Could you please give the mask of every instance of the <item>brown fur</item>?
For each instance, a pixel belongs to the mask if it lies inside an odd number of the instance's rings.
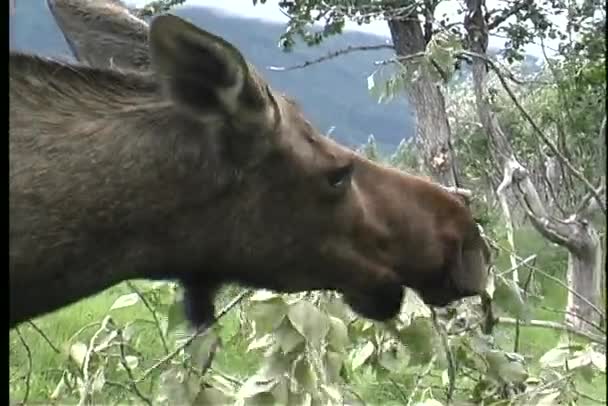
[[[213,318],[213,295],[218,286],[229,282],[286,292],[320,289],[340,290],[354,310],[367,317],[383,321],[399,312],[404,285],[417,290],[428,304],[443,305],[462,297],[480,293],[485,285],[486,270],[483,243],[469,210],[460,200],[433,183],[369,161],[318,133],[294,102],[272,90],[232,45],[173,16],[160,16],[150,25],[151,72],[128,72],[64,63],[17,53],[10,53],[10,326],[70,304],[129,278],[180,279],[186,291],[189,319],[198,324]]]

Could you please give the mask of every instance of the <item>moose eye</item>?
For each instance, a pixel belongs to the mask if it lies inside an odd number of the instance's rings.
[[[330,171],[327,175],[327,180],[329,185],[334,188],[339,188],[343,187],[349,183],[353,172],[353,166],[351,162],[349,164],[334,170]]]

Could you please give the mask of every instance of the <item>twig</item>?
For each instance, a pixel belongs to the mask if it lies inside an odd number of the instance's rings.
[[[606,405],[606,399],[602,400],[603,399],[598,399],[574,389],[577,395],[585,399],[601,404]]]
[[[534,120],[522,106],[506,81],[501,71],[493,61],[485,56],[474,52],[466,51],[459,51],[464,55],[483,59],[496,74],[503,87],[513,102],[524,118],[531,126],[541,139],[549,148],[554,155],[558,157],[563,164],[567,167],[574,177],[578,179],[593,196],[597,201],[598,205],[604,214],[606,214],[606,208],[603,207],[600,195],[596,192],[595,187],[586,179],[584,175],[573,166],[567,158],[563,156],[563,155],[555,145],[544,133],[538,126]]]
[[[511,397],[510,404],[513,404],[516,399],[524,398],[533,396],[537,393],[541,392],[547,388],[551,387],[559,383],[564,380],[567,380],[571,378],[574,373],[570,372],[561,376],[554,380],[546,383],[535,388],[529,391],[524,392]]]
[[[410,406],[416,395],[418,390],[419,390],[420,383],[423,377],[429,374],[429,373],[433,367],[437,357],[436,355],[432,355],[431,359],[424,369],[418,374],[417,374],[415,386],[411,392],[407,403],[406,406]]]
[[[564,310],[556,309],[546,306],[541,305],[537,305],[538,308],[547,311],[560,314],[569,315],[575,317],[588,324],[602,334],[606,335],[606,330],[596,323],[585,318],[574,312],[568,310]]]
[[[182,344],[175,349],[175,350],[168,354],[145,371],[139,378],[135,380],[135,383],[139,383],[146,379],[152,372],[177,356],[181,351],[187,347],[200,335],[206,332],[212,327],[230,310],[243,299],[252,294],[252,291],[243,291],[227,304],[219,313],[212,323],[201,326]]]
[[[473,196],[472,190],[463,188],[455,187],[451,187],[440,185],[443,189],[450,193],[456,194],[466,198],[469,199]]]
[[[534,3],[534,0],[523,0],[525,1],[517,2],[510,7],[506,9],[499,15],[495,17],[489,22],[487,26],[487,30],[490,31],[497,27],[510,17],[518,13],[518,12]]]
[[[25,381],[25,391],[22,402],[23,405],[27,404],[30,392],[31,376],[33,363],[31,350],[29,346],[22,335],[19,327],[15,327],[15,330],[21,343],[23,346],[26,352],[28,362],[28,366]]]
[[[58,354],[62,352],[52,343],[52,341],[46,335],[34,322],[28,320],[28,324],[44,339],[54,352]]]
[[[432,321],[441,339],[442,344],[446,353],[448,366],[448,378],[449,382],[448,389],[446,395],[446,399],[447,405],[450,405],[452,401],[455,388],[456,376],[456,369],[454,361],[453,354],[449,345],[446,331],[440,324],[436,314],[435,309],[431,308]]]
[[[606,318],[606,314],[600,309],[586,298],[570,287],[565,283],[559,279],[539,268],[535,266],[531,265],[526,265],[531,269],[549,279],[557,284],[561,286],[565,289],[570,292],[582,301],[599,314],[602,318]],[[503,247],[499,244],[494,241],[491,241],[492,245],[497,248],[505,252],[510,253],[511,251]],[[513,253],[518,260],[522,259],[515,253]]]
[[[394,46],[390,44],[377,44],[379,45],[356,46],[349,46],[343,49],[327,53],[327,54],[316,59],[310,60],[298,65],[294,65],[286,67],[280,66],[268,66],[267,69],[274,71],[280,71],[280,72],[296,70],[305,68],[309,66],[323,62],[340,56],[354,52],[375,50],[384,49],[394,49]]]
[[[527,258],[508,269],[496,275],[497,276],[503,276],[517,270],[521,267],[528,264],[530,262],[535,260],[537,256],[538,255],[534,254],[527,257]]]
[[[521,320],[520,323],[525,326],[532,327],[538,327],[564,331],[585,338],[590,341],[601,345],[606,346],[606,339],[595,335],[590,334],[579,329],[566,325],[555,322],[542,320],[533,320],[525,321]],[[496,319],[496,323],[511,324],[517,324],[517,319],[501,316]]]
[[[123,331],[119,329],[120,345],[120,360],[121,364],[125,369],[130,381],[128,386],[131,391],[149,406],[153,406],[151,400],[142,393],[139,389],[136,382],[134,377],[132,371],[127,362],[125,353]]]
[[[90,394],[90,387],[91,383],[89,377],[89,371],[88,371],[92,353],[93,353],[95,348],[95,344],[98,338],[102,332],[106,331],[108,324],[112,324],[112,320],[110,316],[106,316],[102,322],[100,323],[101,325],[98,330],[94,333],[89,342],[85,355],[83,363],[81,368],[83,385],[86,387],[80,391],[80,397],[78,405],[84,405],[87,401]]]
[[[520,318],[518,317],[516,318],[515,331],[514,348],[513,352],[517,353],[519,350],[520,328],[521,323],[520,322]],[[524,294],[527,294],[527,292],[531,279],[532,279],[533,271],[530,271],[526,280],[524,283],[523,290]]]
[[[141,300],[144,305],[148,310],[154,319],[154,323],[158,331],[165,354],[169,354],[169,348],[165,338],[165,336],[159,320],[156,312],[149,302],[142,293],[132,282],[128,281],[127,285],[132,291],[136,293]]]

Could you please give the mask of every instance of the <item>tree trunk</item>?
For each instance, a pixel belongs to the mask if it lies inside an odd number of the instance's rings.
[[[602,249],[599,237],[593,226],[583,218],[575,215],[565,220],[560,220],[548,214],[530,177],[528,172],[518,160],[493,111],[486,93],[487,66],[483,58],[474,57],[472,69],[477,108],[481,123],[488,136],[505,173],[503,181],[497,192],[501,195],[509,185],[522,204],[532,224],[539,233],[549,240],[566,248],[569,255],[569,264],[567,274],[569,290],[565,322],[576,328],[587,330],[594,329],[593,325],[600,325],[605,315],[599,308],[601,296],[602,256]],[[468,13],[464,22],[467,33],[468,46],[471,51],[485,58],[488,41],[488,32],[482,9],[486,0],[467,0]]]
[[[425,166],[435,180],[446,186],[459,186],[456,166],[451,145],[451,133],[448,121],[443,95],[440,88],[436,85],[429,71],[422,65],[420,75],[407,89],[416,111],[416,141],[423,156]],[[401,18],[394,18],[388,21],[395,50],[398,57],[405,57],[426,50],[426,41],[421,25],[416,15],[411,15]]]

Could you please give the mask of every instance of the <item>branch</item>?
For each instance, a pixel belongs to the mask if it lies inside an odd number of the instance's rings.
[[[136,382],[132,371],[127,362],[126,357],[124,344],[124,340],[123,331],[119,329],[119,335],[120,339],[119,343],[120,349],[120,361],[128,376],[130,381],[128,386],[131,391],[145,403],[149,406],[153,406],[151,400],[142,393],[139,389]]]
[[[144,305],[151,314],[154,320],[154,323],[158,331],[165,354],[169,354],[169,348],[166,341],[161,325],[156,312],[152,305],[149,302],[142,293],[132,282],[128,281],[127,285],[132,291],[136,293],[141,300]]]
[[[602,337],[590,334],[579,329],[566,325],[557,322],[541,320],[529,320],[531,321],[518,320],[514,318],[501,316],[496,319],[496,323],[511,324],[517,324],[518,321],[522,325],[530,327],[538,327],[564,331],[584,338],[590,341],[601,345],[606,346],[606,339]]]
[[[350,46],[346,48],[331,52],[314,60],[310,60],[298,65],[294,65],[286,67],[280,66],[268,66],[267,69],[274,71],[281,71],[279,72],[290,71],[300,69],[332,59],[341,56],[354,52],[375,50],[384,49],[393,49],[394,51],[394,46],[390,44],[377,44],[379,45],[359,46]]]
[[[533,265],[527,265],[530,269],[542,275],[546,278],[561,286],[568,291],[585,303],[591,308],[599,314],[602,318],[606,318],[606,314],[594,304],[589,301],[588,299],[581,295],[558,278],[537,267]],[[495,241],[488,239],[493,247],[503,251],[514,255],[519,261],[523,259],[515,253],[505,248],[499,244]]]
[[[497,16],[491,21],[487,25],[487,30],[490,31],[497,27],[510,17],[516,14],[523,9],[533,4],[533,0],[526,0],[517,3],[501,14]]]
[[[48,337],[36,324],[31,321],[28,321],[28,324],[44,339],[54,352],[58,354],[62,352],[52,343],[52,342]]]
[[[497,75],[503,87],[517,108],[525,119],[548,147],[580,182],[584,185],[587,190],[597,201],[603,213],[606,214],[606,208],[602,206],[601,198],[598,193],[596,193],[594,186],[587,180],[581,172],[577,170],[545,134],[521,105],[513,92],[509,86],[500,70],[492,60],[483,55],[468,51],[461,51],[462,54],[478,58],[483,59]]]
[[[25,391],[22,402],[23,405],[26,405],[29,397],[30,391],[31,378],[33,361],[32,360],[32,355],[31,350],[29,346],[22,335],[19,327],[16,327],[15,330],[21,343],[23,346],[26,352],[28,362],[27,372],[25,380]]]
[[[444,190],[450,193],[456,194],[465,198],[470,199],[473,195],[471,190],[469,189],[462,188],[456,187],[450,187],[442,185],[440,185]]]
[[[201,326],[181,345],[177,347],[174,351],[168,354],[163,358],[146,370],[138,379],[134,381],[136,384],[141,382],[147,378],[152,372],[177,356],[179,352],[187,347],[200,335],[204,333],[214,326],[220,319],[242,300],[252,294],[252,291],[244,291],[239,294],[220,311],[212,323]]]
[[[521,267],[536,259],[537,255],[533,254],[528,257],[527,258],[508,269],[496,275],[497,276],[503,276],[507,274],[515,271]]]

